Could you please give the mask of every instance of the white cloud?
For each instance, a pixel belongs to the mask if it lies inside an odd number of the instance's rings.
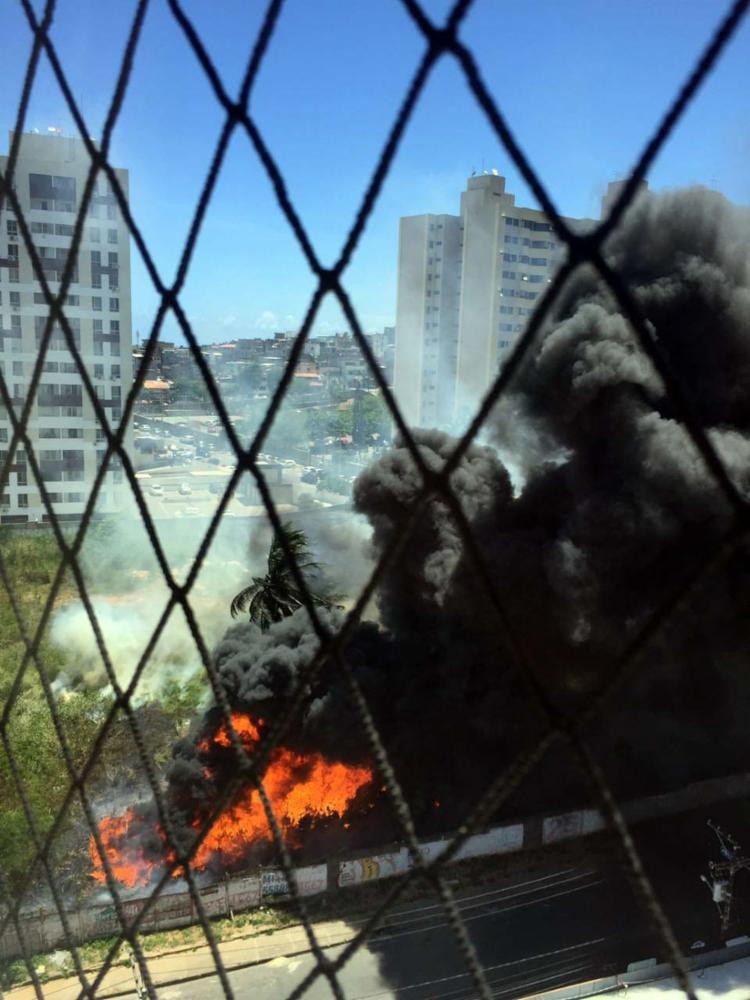
[[[264,310],[257,318],[254,325],[257,329],[267,331],[274,331],[279,329],[279,318],[275,313],[269,310]]]

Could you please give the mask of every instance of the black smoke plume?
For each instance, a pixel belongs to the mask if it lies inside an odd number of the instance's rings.
[[[568,286],[509,393],[492,416],[485,445],[472,445],[451,478],[510,623],[535,679],[556,711],[575,713],[609,676],[622,652],[664,600],[711,554],[730,528],[734,516],[684,428],[682,416],[602,281],[588,270]],[[345,654],[363,691],[421,830],[452,827],[503,766],[542,731],[544,722],[446,505],[435,499],[421,517],[395,568],[387,574],[379,593],[380,622],[360,625]],[[750,291],[748,217],[715,193],[698,189],[638,199],[605,250],[635,297],[686,396],[744,499],[750,490]],[[585,733],[619,796],[642,794],[746,767],[750,742],[747,652],[750,633],[747,556],[741,548],[714,570],[642,657],[636,683],[632,678]],[[262,635],[252,624],[233,626],[215,652],[220,678],[232,706],[267,720],[284,711],[296,679],[318,647],[305,613],[300,611]],[[352,762],[370,760],[370,750],[337,666],[329,663],[306,693],[305,710],[288,735],[293,746]],[[407,514],[422,482],[406,447],[399,443],[359,476],[354,488],[354,508],[369,519],[376,557]],[[515,812],[579,804],[589,793],[561,748],[546,759],[508,807]],[[206,793],[194,742],[179,746],[170,777],[174,804]],[[413,432],[427,466],[440,469],[456,441],[433,429]],[[514,491],[502,455],[522,470],[523,483]],[[217,723],[209,714],[197,738]]]

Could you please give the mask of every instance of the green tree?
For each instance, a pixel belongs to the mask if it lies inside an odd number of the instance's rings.
[[[362,396],[361,400],[363,429],[366,436],[370,437],[374,434],[378,434],[384,437],[388,434],[390,423],[390,413],[381,395],[365,392]]]
[[[248,392],[255,392],[261,389],[264,380],[262,368],[258,362],[252,362],[248,367],[241,370],[237,380],[238,387],[242,390]]]
[[[307,420],[304,414],[297,410],[282,407],[276,416],[263,449],[273,455],[288,456],[293,454],[296,449],[305,449],[308,444]]]
[[[252,583],[237,594],[231,602],[230,610],[233,618],[246,611],[251,619],[264,631],[274,622],[281,621],[303,605],[303,597],[293,577],[283,549],[280,536],[276,533],[271,544],[268,557],[266,576],[253,578]],[[288,546],[303,576],[319,573],[321,566],[311,558],[305,533],[287,522],[282,528]],[[332,595],[324,593],[307,586],[314,605],[327,608],[334,607],[336,598]]]
[[[71,780],[63,761],[61,746],[49,708],[39,688],[35,686],[25,691],[15,704],[5,733],[16,765],[14,771],[6,749],[0,756],[0,801],[3,805],[0,821],[0,867],[11,889],[19,883],[31,864],[35,849],[16,780],[17,776],[38,830],[42,836],[47,833],[64,798]],[[82,692],[68,695],[56,702],[56,710],[60,725],[65,735],[74,768],[79,771],[86,762],[109,703],[107,696],[98,692]]]
[[[347,480],[342,476],[330,470],[324,470],[320,475],[318,481],[318,486],[322,489],[341,495],[346,496],[351,493],[351,487]]]
[[[193,402],[197,403],[208,404],[212,402],[209,390],[205,382],[199,372],[194,375],[179,378],[174,381],[170,391],[171,401],[176,402]]]

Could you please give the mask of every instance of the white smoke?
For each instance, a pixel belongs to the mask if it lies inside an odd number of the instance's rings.
[[[80,559],[94,613],[118,683],[124,687],[130,683],[171,595],[139,517],[133,512],[107,524],[83,544]],[[267,518],[223,518],[187,598],[209,654],[232,623],[229,607],[233,596],[255,576],[264,574],[272,530]],[[329,586],[349,607],[362,588],[370,572],[369,529],[364,518],[340,510],[324,516],[294,518],[296,525],[306,531],[316,558],[322,563]],[[52,616],[49,635],[51,642],[64,653],[65,665],[53,684],[58,694],[83,688],[107,689],[109,685],[106,667],[84,604],[79,598],[62,605]],[[205,670],[182,608],[174,607],[144,667],[132,703],[137,704],[158,699],[168,683],[182,684]],[[185,581],[208,523],[203,520],[158,522],[159,540],[176,581]]]

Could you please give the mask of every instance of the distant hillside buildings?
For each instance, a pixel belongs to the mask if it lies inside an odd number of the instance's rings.
[[[505,178],[494,172],[469,178],[466,191],[461,194],[460,215],[419,215],[400,219],[394,391],[407,423],[416,426],[447,426],[473,412],[519,336],[535,304],[561,263],[564,249],[542,211],[515,205],[515,196],[505,191]],[[566,219],[571,228],[589,228],[594,221]]]
[[[227,404],[268,396],[272,393],[282,376],[296,333],[279,332],[268,338],[249,338],[202,345],[200,350]],[[376,387],[376,381],[359,346],[350,333],[337,333],[325,336],[311,337],[297,363],[290,388],[290,399],[299,404],[329,401],[332,390],[341,394],[351,393],[358,388],[369,389]],[[162,410],[169,403],[173,408],[181,399],[186,403],[196,400],[196,394],[185,390],[204,385],[191,350],[186,346],[160,341],[156,345],[137,404],[139,412]],[[393,374],[395,327],[389,327],[379,333],[365,334],[384,379],[391,385]],[[137,348],[134,352],[134,370],[138,369],[143,357],[141,350]]]

